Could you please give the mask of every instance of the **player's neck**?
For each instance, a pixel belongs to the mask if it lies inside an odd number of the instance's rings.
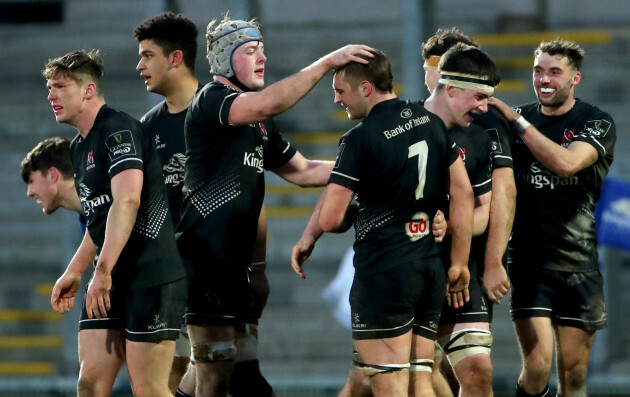
[[[559,116],[564,114],[568,112],[572,109],[576,102],[575,96],[570,96],[565,102],[558,106],[546,106],[541,104],[541,113],[548,116]]]
[[[83,210],[81,206],[80,200],[78,196],[75,188],[73,179],[65,180],[67,179],[62,179],[59,183],[59,196],[62,197],[61,203],[61,207],[78,213],[83,215]]]
[[[454,125],[448,112],[449,106],[444,95],[441,95],[435,91],[425,100],[424,105],[425,109],[437,115],[443,121],[447,128],[447,129],[451,129]]]
[[[397,98],[396,94],[392,92],[390,93],[377,94],[372,96],[371,96],[368,102],[367,103],[365,115],[369,115],[369,114],[373,108],[373,107],[382,102],[392,99]]]
[[[93,126],[99,111],[105,104],[104,98],[99,97],[95,97],[91,99],[89,104],[72,122],[68,123],[73,126],[80,134],[84,139],[88,134]]]
[[[168,112],[173,114],[182,112],[187,109],[189,105],[192,101],[197,90],[199,83],[197,79],[193,76],[187,76],[187,77],[177,82],[173,87],[170,94],[164,96],[168,108]]]

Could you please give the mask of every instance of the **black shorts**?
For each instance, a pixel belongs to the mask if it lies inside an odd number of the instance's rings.
[[[208,268],[192,268],[192,273],[185,319],[187,325],[211,325],[234,326],[256,320],[251,308],[252,302],[252,292],[249,274],[250,270],[247,266],[229,265],[208,265]]]
[[[440,313],[446,290],[445,274],[439,255],[421,259],[390,268],[382,272],[354,278],[350,294],[350,298],[352,325],[352,339],[376,339],[396,337],[404,334],[413,328],[413,332],[429,339],[435,340]]]
[[[595,270],[584,272],[567,272],[545,269],[516,269],[511,265],[509,273],[512,286],[511,303],[511,314],[513,320],[522,318],[541,317],[550,317],[554,324],[569,326],[582,329],[589,332],[605,328],[607,324],[607,318],[603,288],[603,278],[599,270]]]
[[[448,305],[448,301],[444,300],[440,321],[440,325],[480,322],[485,322],[490,323],[492,320],[492,312],[493,306],[489,301],[483,285],[483,274],[479,274],[478,267],[474,260],[469,263],[470,281],[469,288],[470,300],[465,303],[463,307],[456,309]]]
[[[187,290],[187,280],[183,278],[166,284],[134,289],[130,289],[126,286],[113,285],[110,294],[111,309],[108,313],[108,317],[100,319],[88,319],[86,307],[86,297],[83,298],[82,309],[79,325],[79,331],[89,329],[124,329],[128,340],[136,342],[151,342],[165,340],[175,340],[179,337],[186,302]]]

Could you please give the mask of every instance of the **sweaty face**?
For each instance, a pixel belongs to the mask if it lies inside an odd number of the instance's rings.
[[[168,55],[165,55],[161,47],[156,44],[153,40],[148,39],[139,42],[139,52],[140,60],[135,68],[140,72],[140,76],[144,78],[147,91],[156,93],[164,96],[168,87],[166,83],[167,74],[170,69],[170,60]]]
[[[335,73],[333,81],[334,98],[334,102],[344,107],[349,119],[361,119],[366,116],[364,98],[356,87],[352,87],[345,79],[345,71],[340,71],[342,72]]]
[[[579,83],[581,75],[570,66],[567,58],[545,53],[541,53],[535,58],[533,74],[533,84],[537,98],[543,106],[553,108],[558,108],[572,100],[574,93],[574,86]]]
[[[451,114],[453,118],[453,122],[457,125],[463,127],[467,127],[474,119],[475,114],[479,114],[487,112],[487,101],[488,95],[482,91],[452,87],[453,95],[450,102],[451,106]]]
[[[71,125],[75,125],[78,117],[84,109],[85,104],[86,84],[81,84],[58,74],[47,81],[47,87],[49,92],[47,97],[52,107],[57,122]]]
[[[439,70],[435,67],[427,66],[423,66],[425,79],[425,85],[429,91],[429,93],[433,93],[438,83],[439,77],[440,79],[440,74]]]
[[[57,188],[54,182],[53,182],[51,173],[49,172],[45,175],[40,171],[32,171],[29,177],[29,180],[27,186],[27,196],[33,198],[36,202],[40,204],[45,214],[51,214],[57,210],[59,206],[56,202]]]
[[[237,79],[245,86],[250,89],[255,91],[264,87],[264,72],[266,60],[264,53],[264,43],[257,41],[250,41],[238,47],[232,54],[232,65]]]

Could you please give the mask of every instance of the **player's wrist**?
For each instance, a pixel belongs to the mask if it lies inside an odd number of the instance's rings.
[[[531,125],[530,121],[529,123],[521,114],[513,123],[513,124],[518,133],[521,134]]]

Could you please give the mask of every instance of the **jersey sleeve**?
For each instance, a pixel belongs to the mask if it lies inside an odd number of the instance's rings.
[[[130,125],[128,129],[116,130],[112,132],[105,132],[105,148],[107,152],[107,163],[109,176],[112,178],[117,174],[128,169],[138,169],[143,170],[143,151],[145,146],[143,140],[146,135],[138,123],[138,125]]]
[[[589,143],[597,150],[600,159],[612,156],[616,139],[616,127],[614,122],[610,115],[603,111],[593,112],[592,117],[589,117],[582,127],[579,133],[575,137],[573,141],[580,141]]]
[[[492,168],[491,151],[490,141],[486,147],[487,150],[483,151],[477,168],[475,171],[474,175],[470,175],[470,180],[475,197],[480,196],[492,190]]]
[[[512,136],[513,132],[511,126],[506,119],[497,108],[493,106],[489,106],[487,113],[478,117],[475,121],[478,125],[485,129],[489,135],[492,142],[492,168],[508,167],[513,168],[513,161],[511,147]]]
[[[229,125],[229,112],[234,101],[241,93],[230,87],[220,84],[210,83],[201,90],[198,95],[195,102],[193,102],[193,107],[196,104],[201,112],[207,119],[207,121],[213,121],[217,122],[221,125],[225,126]]]
[[[265,153],[264,165],[266,170],[273,170],[285,164],[296,154],[297,150],[287,141],[283,137],[279,131],[276,124],[272,119],[259,124],[259,128],[261,129],[261,134],[266,135],[268,139],[267,151]]]
[[[361,178],[360,172],[361,168],[361,156],[363,144],[363,140],[367,134],[356,133],[357,130],[352,130],[342,137],[339,144],[335,163],[329,179],[329,183],[334,183],[345,187],[356,192]]]
[[[447,153],[448,165],[449,167],[456,161],[459,156],[460,158],[459,149],[455,141],[446,131],[444,133],[447,137]]]

